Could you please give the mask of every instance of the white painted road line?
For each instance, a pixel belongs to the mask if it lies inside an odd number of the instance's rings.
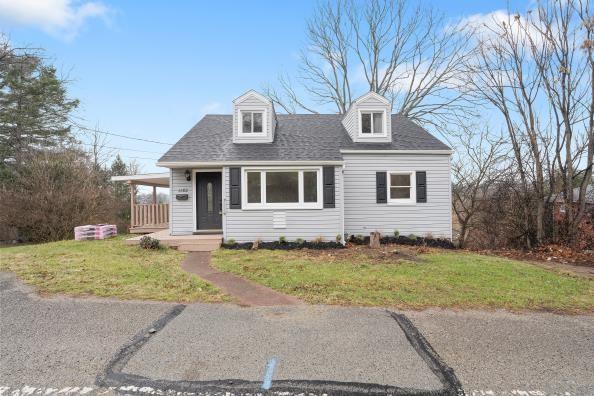
[[[267,363],[264,377],[262,387],[262,389],[267,390],[271,388],[272,379],[277,361],[278,360],[274,357],[270,359],[269,359]]]

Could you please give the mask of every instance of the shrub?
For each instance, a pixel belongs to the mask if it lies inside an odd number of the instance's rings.
[[[430,232],[429,232],[425,234],[424,238],[427,239],[434,239],[434,237],[432,233]]]
[[[414,234],[409,234],[407,237],[411,240],[415,241],[417,238],[418,237]]]
[[[236,243],[236,241],[235,240],[231,238],[232,239],[227,239],[225,243],[228,245],[235,245]]]
[[[286,237],[282,235],[279,238],[279,243],[283,244],[287,242],[286,239]]]
[[[394,230],[394,234],[393,232],[395,238],[398,238],[400,234],[398,230]]]
[[[314,243],[319,244],[323,242],[324,242],[324,240],[323,236],[317,236],[313,241]]]
[[[145,235],[140,239],[140,243],[139,244],[141,248],[146,249],[152,249],[150,250],[158,249],[161,247],[160,242],[159,240],[151,237],[147,235]]]
[[[339,234],[337,234],[336,237],[336,241],[337,243],[341,243],[342,239],[342,236]]]
[[[305,240],[301,238],[298,238],[294,241],[298,244],[301,245],[305,243]]]

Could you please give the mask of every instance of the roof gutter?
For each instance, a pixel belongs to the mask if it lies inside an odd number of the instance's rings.
[[[450,149],[444,150],[377,150],[355,149],[341,149],[340,152],[344,154],[420,154],[443,155],[450,155],[454,153],[454,151]]]
[[[317,161],[313,160],[303,161],[265,161],[267,160],[247,161],[236,160],[232,161],[221,161],[197,162],[189,161],[185,162],[183,161],[179,162],[173,161],[159,161],[156,165],[161,167],[172,168],[181,168],[204,167],[224,166],[233,165],[247,166],[258,165],[282,166],[293,165],[343,165],[344,161],[340,160],[328,161]]]

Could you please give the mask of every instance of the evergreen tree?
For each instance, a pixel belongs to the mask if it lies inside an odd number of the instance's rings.
[[[0,182],[10,176],[10,166],[21,162],[25,156],[41,150],[59,146],[72,141],[70,115],[79,105],[79,100],[67,98],[66,81],[59,78],[53,66],[45,64],[39,53],[19,51],[11,48],[8,42],[0,36]]]

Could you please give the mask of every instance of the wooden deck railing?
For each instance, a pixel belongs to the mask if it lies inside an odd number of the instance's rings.
[[[169,223],[169,204],[166,203],[162,204],[136,204],[132,206],[131,223],[131,227],[139,227],[153,225],[165,225]]]

